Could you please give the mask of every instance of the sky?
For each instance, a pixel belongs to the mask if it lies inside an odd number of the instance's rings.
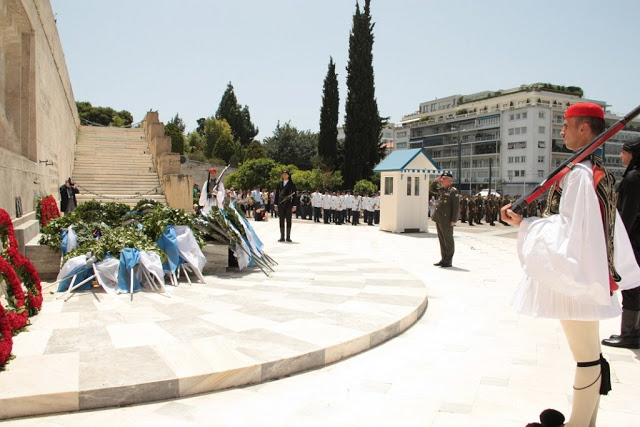
[[[330,57],[334,59],[338,76],[341,109],[339,123],[344,123],[349,36],[357,0],[51,0],[76,100],[132,112],[135,122],[141,121],[148,110],[159,111],[160,120],[166,123],[177,113],[185,121],[188,131],[195,129],[197,119],[214,115],[229,81],[233,84],[239,104],[248,106],[260,140],[272,136],[277,124],[289,122],[300,130],[318,131],[323,85]],[[538,82],[582,87],[586,98],[606,101],[614,113],[625,114],[640,103],[640,57],[637,53],[637,27],[640,16],[640,0],[561,0],[371,0],[371,12],[375,38],[373,50],[376,94],[380,115],[396,122],[419,109],[419,103],[451,95],[501,90]]]

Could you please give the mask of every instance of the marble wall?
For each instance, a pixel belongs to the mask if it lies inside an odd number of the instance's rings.
[[[52,194],[59,199],[57,189],[72,172],[79,119],[63,51],[51,6],[48,0],[0,0],[0,180],[3,184],[3,189],[0,193],[0,208],[7,210],[12,217],[16,217],[15,198],[21,198],[23,212],[33,211],[37,196]]]

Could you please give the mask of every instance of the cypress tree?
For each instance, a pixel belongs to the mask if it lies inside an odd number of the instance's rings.
[[[359,4],[356,2],[356,11],[353,17],[353,25],[349,41],[349,61],[347,67],[347,97],[345,111],[345,126],[344,159],[343,173],[345,185],[350,189],[360,179],[369,179],[373,172],[373,168],[380,159],[380,138],[383,122],[379,114],[375,93],[372,50],[374,38],[373,33],[374,24],[371,23],[370,6],[370,0],[365,0],[364,12],[360,11]]]
[[[235,94],[233,86],[230,81],[222,97],[217,111],[215,117],[219,120],[223,119],[227,121],[231,127],[232,133],[235,140],[240,141],[245,148],[254,138],[258,132],[251,120],[249,110],[247,106],[242,107],[238,102]]]
[[[335,64],[330,56],[327,74],[324,80],[322,104],[320,115],[320,127],[318,143],[318,152],[323,164],[333,170],[337,167],[337,143],[339,111],[339,96],[337,75],[335,71]]]

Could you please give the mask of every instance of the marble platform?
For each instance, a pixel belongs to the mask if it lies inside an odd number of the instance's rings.
[[[403,269],[356,255],[351,256],[297,244],[276,244],[268,244],[268,252],[279,264],[270,278],[258,270],[234,271],[206,277],[206,283],[181,283],[178,288],[169,287],[170,297],[152,291],[136,293],[132,302],[128,295],[110,296],[98,289],[77,294],[65,302],[46,292],[43,311],[33,319],[29,330],[15,337],[13,353],[17,356],[0,375],[0,419],[125,405],[169,399],[264,382],[324,366],[369,349],[399,334],[417,321],[427,308],[427,293],[423,282]]]

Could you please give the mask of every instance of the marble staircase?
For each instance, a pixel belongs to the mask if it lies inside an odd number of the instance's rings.
[[[142,129],[81,126],[75,154],[75,162],[73,177],[80,192],[77,196],[78,204],[95,198],[104,202],[119,201],[133,206],[142,198],[153,199],[166,204],[166,200],[153,163],[147,140]]]

